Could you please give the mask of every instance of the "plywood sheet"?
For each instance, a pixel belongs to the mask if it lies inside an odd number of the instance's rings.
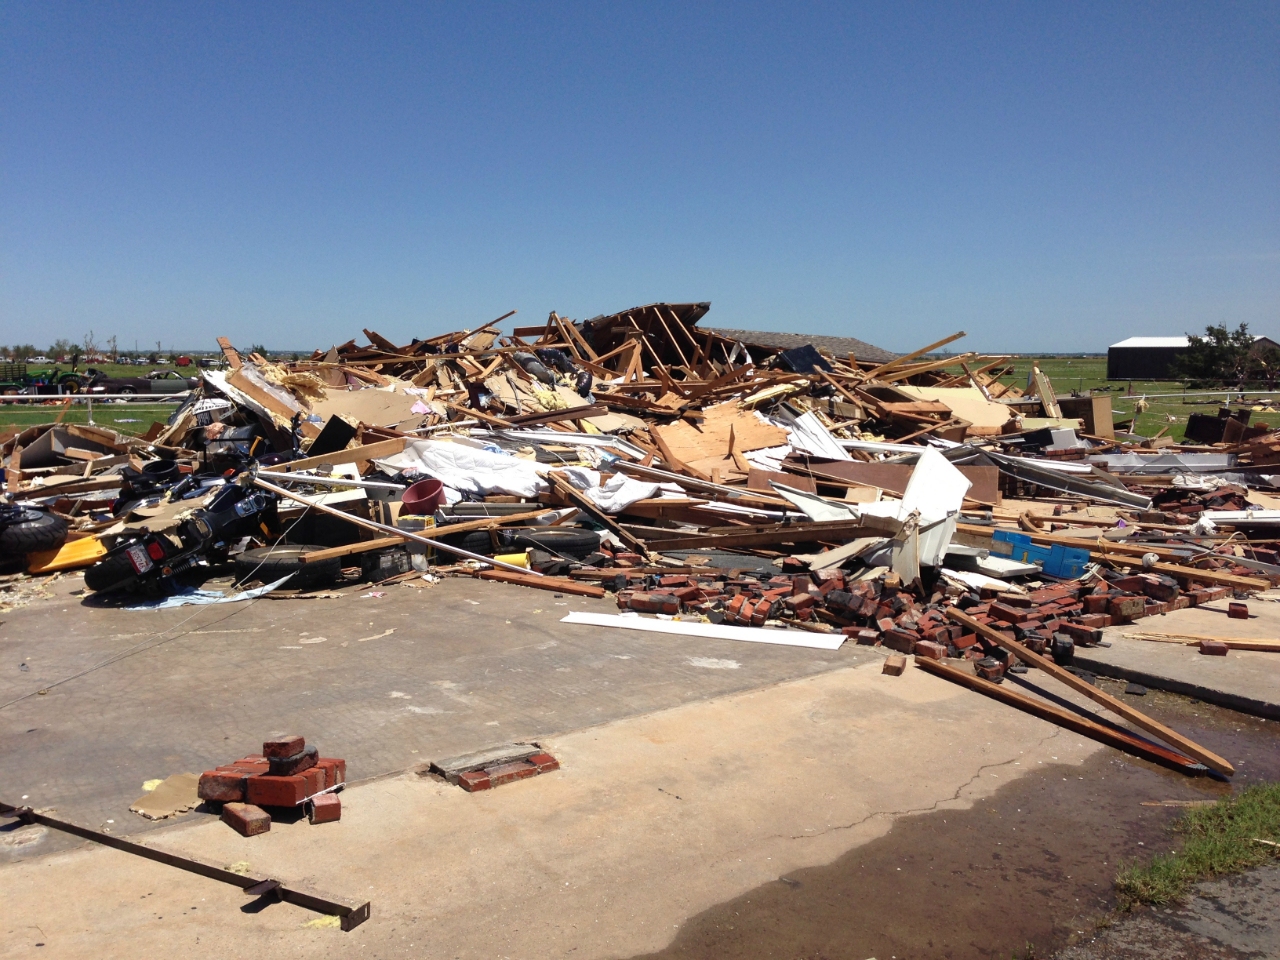
[[[788,442],[787,432],[783,429],[764,422],[750,411],[742,410],[735,401],[705,408],[703,422],[696,427],[683,419],[668,425],[651,427],[651,431],[659,433],[673,455],[682,462],[688,463],[729,454],[729,437],[732,429],[734,437],[734,447],[740,453],[784,445]]]

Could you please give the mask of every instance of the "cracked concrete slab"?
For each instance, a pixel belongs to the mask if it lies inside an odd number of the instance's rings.
[[[898,678],[883,676],[877,661],[612,722],[543,740],[562,763],[562,770],[476,795],[412,773],[348,790],[341,823],[278,825],[268,834],[246,840],[215,821],[154,831],[146,842],[222,864],[249,862],[253,871],[345,896],[367,896],[373,904],[371,921],[350,933],[306,926],[315,916],[286,904],[245,915],[239,891],[100,848],[79,849],[0,868],[8,897],[1,956],[100,957],[104,935],[144,956],[181,948],[201,954],[416,957],[442,946],[452,957],[533,956],[614,957],[660,949],[698,912],[804,867],[823,864],[886,833],[897,819],[919,813],[968,807],[1040,764],[1077,765],[1100,749],[1096,744],[913,669]]]

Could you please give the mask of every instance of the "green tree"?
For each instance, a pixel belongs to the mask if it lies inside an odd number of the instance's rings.
[[[1231,330],[1225,325],[1207,325],[1204,337],[1188,333],[1189,347],[1174,366],[1175,374],[1181,379],[1200,384],[1221,384],[1242,385],[1248,378],[1254,355],[1254,338],[1248,331],[1248,323],[1242,323],[1235,331]]]

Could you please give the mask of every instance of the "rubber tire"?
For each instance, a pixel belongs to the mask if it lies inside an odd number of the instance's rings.
[[[234,566],[237,583],[250,578],[266,583],[271,583],[293,573],[292,578],[283,585],[285,589],[307,589],[332,584],[340,574],[343,564],[343,558],[332,558],[311,563],[302,563],[299,558],[303,554],[323,549],[323,547],[302,545],[280,546],[247,550],[235,557]]]
[[[6,525],[0,531],[0,555],[11,556],[24,556],[28,554],[55,550],[62,546],[67,536],[68,524],[59,517],[42,511],[21,507],[17,520]]]
[[[500,552],[517,552],[527,547],[535,547],[555,554],[582,559],[598,549],[600,542],[599,534],[589,530],[573,528],[565,529],[549,529],[535,533],[498,530],[498,537],[502,547],[495,551],[488,531],[473,531],[468,533],[452,535],[440,535],[432,538],[479,555],[492,556]],[[431,536],[432,530],[423,531],[424,535]]]
[[[119,394],[124,395],[137,395],[137,389],[133,387],[126,386],[119,389]]]
[[[583,528],[571,528],[563,529],[550,527],[545,530],[532,531],[524,530],[512,537],[513,544],[519,548],[532,547],[563,556],[581,559],[598,550],[601,540],[599,533]]]
[[[113,551],[85,570],[84,580],[86,588],[97,593],[103,593],[132,586],[137,579],[137,574],[125,550]]]

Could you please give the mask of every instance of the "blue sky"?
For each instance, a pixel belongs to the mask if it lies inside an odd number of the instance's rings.
[[[974,350],[1099,350],[1128,335],[1194,332],[1219,321],[1280,335],[1280,4],[771,4],[95,4],[9,3],[0,7],[0,344],[116,334],[121,341],[210,348],[216,334],[281,349],[326,346],[372,328],[397,341],[480,324],[516,307],[520,323],[540,323],[551,309],[579,319],[651,301],[712,300],[707,325],[851,335],[904,352],[963,328]]]

